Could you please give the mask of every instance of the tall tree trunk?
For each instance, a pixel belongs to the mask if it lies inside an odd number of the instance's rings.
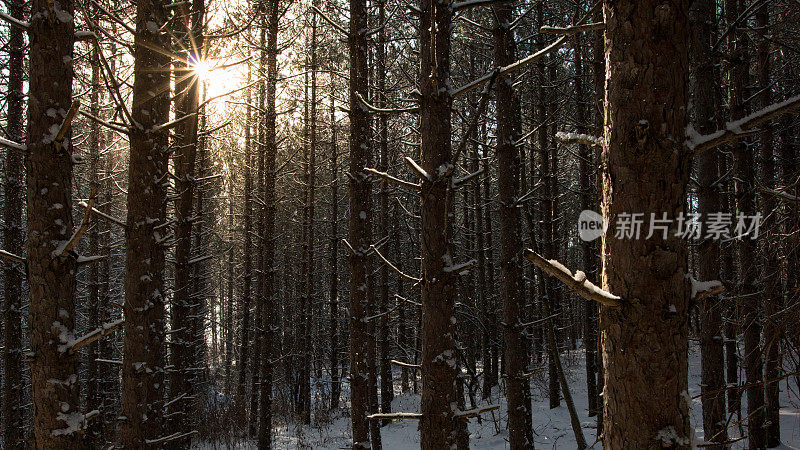
[[[304,290],[302,294],[301,310],[300,314],[302,323],[300,341],[302,346],[300,350],[302,357],[300,375],[300,401],[301,409],[300,413],[302,421],[307,424],[311,424],[311,388],[310,384],[312,359],[312,350],[314,343],[310,336],[312,332],[312,313],[315,302],[315,261],[314,257],[315,235],[314,231],[316,160],[317,132],[316,128],[317,72],[317,14],[312,14],[311,21],[310,54],[307,61],[309,65],[306,72],[306,126],[307,140],[305,147],[307,152],[305,160],[305,184],[306,190],[304,194],[305,220],[304,264],[305,270]],[[309,85],[308,81],[310,73],[310,98],[308,94]]]
[[[244,206],[243,217],[244,223],[243,242],[243,277],[240,328],[241,332],[240,341],[240,352],[238,364],[238,380],[235,398],[237,413],[241,414],[241,419],[246,417],[245,401],[249,360],[250,338],[250,305],[252,290],[252,193],[253,186],[252,173],[251,137],[252,101],[251,90],[247,88],[246,97],[245,146],[243,174],[244,182]],[[252,78],[248,72],[248,81]]]
[[[756,290],[755,281],[758,276],[758,270],[754,256],[757,250],[754,240],[749,237],[741,237],[736,242],[736,246],[739,264],[737,273],[744,338],[744,359],[747,384],[745,391],[747,398],[747,425],[750,449],[763,448],[765,444],[764,415],[764,407],[763,362],[761,344],[761,326],[759,316],[760,296]],[[730,120],[736,120],[746,116],[747,110],[744,101],[749,80],[749,45],[747,36],[732,25],[734,29],[729,36],[730,67],[729,72],[729,104],[731,109]],[[736,202],[736,215],[755,215],[755,197],[754,158],[752,152],[743,141],[733,144],[734,166],[734,187]],[[727,23],[732,24],[738,19],[739,12],[744,10],[744,2],[740,0],[726,0]]]
[[[169,48],[168,39],[160,30],[166,19],[165,0],[146,0],[137,4],[136,31],[134,51],[133,119],[137,125],[131,128],[128,196],[127,201],[127,223],[125,235],[126,261],[124,315],[125,313],[123,364],[122,414],[125,418],[120,425],[120,444],[127,448],[144,447],[147,440],[160,438],[162,429],[164,378],[164,340],[165,336],[164,309],[164,272],[165,250],[162,240],[169,233],[165,228],[168,142],[166,131],[157,131],[154,127],[168,121],[170,92],[170,59],[163,50]]]
[[[501,295],[503,306],[503,330],[507,407],[510,449],[525,449],[533,447],[533,435],[526,416],[531,415],[531,405],[525,391],[529,389],[526,371],[528,362],[524,330],[522,326],[524,305],[521,264],[519,263],[522,248],[520,210],[515,200],[519,197],[520,156],[515,143],[519,138],[520,122],[518,102],[513,87],[513,78],[509,76],[499,79],[496,88],[497,120],[497,132],[498,214],[500,221],[500,247]],[[495,18],[494,37],[494,63],[496,67],[503,67],[515,62],[516,46],[510,25],[513,21],[512,7],[507,4],[498,4],[493,6]]]
[[[605,134],[602,158],[603,176],[603,216],[613,223],[624,213],[665,214],[674,219],[684,212],[690,157],[682,145],[687,124],[688,36],[688,0],[664,3],[659,0],[633,1],[606,1],[604,5],[606,73]],[[664,241],[658,234],[652,239],[617,239],[610,230],[603,237],[603,288],[622,298],[621,307],[601,307],[602,344],[605,372],[603,445],[607,448],[689,448],[693,431],[689,425],[688,370],[688,312],[690,288],[687,278],[687,245],[672,233]]]
[[[22,406],[25,386],[23,379],[22,317],[22,284],[24,267],[12,262],[5,262],[3,270],[4,283],[3,288],[4,297],[3,310],[3,358],[2,362],[4,385],[2,396],[2,440],[9,449],[20,449],[25,447],[24,436],[24,422],[25,410]],[[25,247],[23,239],[23,206],[24,196],[23,155],[8,150],[5,156],[4,206],[3,215],[3,249],[14,254],[21,255]],[[10,27],[8,47],[9,56],[8,65],[7,127],[8,137],[15,142],[23,142],[24,112],[23,76],[24,64],[24,42],[23,31],[16,27]],[[8,3],[8,14],[16,19],[23,20],[24,0],[13,0]]]
[[[727,433],[725,423],[725,398],[724,353],[722,331],[722,305],[718,295],[706,297],[701,307],[701,382],[704,436],[707,441],[719,443],[727,441]],[[713,26],[716,7],[716,0],[697,0],[690,11],[691,30],[690,55],[691,69],[694,75],[693,91],[695,124],[698,132],[708,134],[716,130],[715,118],[718,106],[715,87],[719,79],[711,52],[713,41]],[[698,203],[697,212],[702,218],[720,210],[718,175],[718,155],[715,149],[700,154],[698,162]],[[717,280],[720,276],[720,249],[718,240],[707,238],[699,242],[698,276],[702,281]],[[716,445],[715,449],[723,449],[724,445]]]
[[[368,380],[371,364],[368,359],[370,340],[367,335],[367,324],[364,320],[367,314],[369,301],[367,287],[369,263],[366,253],[370,246],[372,216],[370,178],[364,170],[371,158],[370,137],[370,119],[366,109],[362,108],[359,97],[366,99],[368,90],[367,45],[367,15],[366,0],[349,0],[350,11],[349,30],[350,79],[349,92],[350,146],[348,243],[350,247],[348,262],[350,273],[350,286],[349,337],[350,359],[351,409],[353,450],[370,448],[369,425],[366,415],[369,398]]]
[[[597,329],[596,318],[597,306],[594,301],[582,300],[583,304],[584,322],[584,337],[588,406],[588,415],[592,417],[597,415],[599,399],[597,381]],[[596,210],[596,198],[593,180],[594,167],[591,149],[582,143],[579,147],[579,172],[580,202],[582,210]],[[586,133],[586,109],[583,74],[583,51],[580,35],[576,35],[573,40],[575,59],[575,88],[577,133]],[[591,277],[596,273],[596,247],[592,241],[580,241],[583,271]]]
[[[277,291],[275,284],[275,236],[276,198],[276,161],[277,155],[276,118],[277,48],[278,31],[280,15],[279,0],[271,0],[266,3],[266,55],[262,54],[265,61],[267,74],[265,107],[266,113],[264,128],[264,142],[266,147],[265,176],[265,194],[264,199],[266,210],[265,224],[261,231],[264,235],[265,280],[264,293],[264,308],[262,312],[261,325],[264,335],[261,360],[261,398],[260,403],[259,448],[271,448],[272,413],[274,365],[277,345],[276,328],[278,314],[276,301]]]
[[[543,212],[542,250],[548,258],[556,258],[555,231],[554,221],[555,195],[553,191],[555,184],[555,176],[551,167],[552,160],[550,152],[551,145],[549,137],[547,96],[545,87],[548,83],[547,79],[545,59],[541,58],[537,64],[537,79],[540,87],[537,105],[538,127],[538,149],[540,160],[541,180],[543,184],[541,208]],[[549,405],[551,409],[560,406],[560,389],[558,381],[556,362],[550,357],[548,363]],[[556,296],[557,287],[553,279],[540,274],[543,278],[545,298],[541,300],[550,302],[550,309],[555,313],[559,312]],[[537,13],[537,23],[544,26],[543,11],[543,3],[538,3],[536,7]],[[553,341],[547,340],[548,347],[552,342],[557,346],[559,342],[558,333]],[[540,48],[545,45],[541,36],[536,39]],[[558,348],[549,350],[547,354],[552,355],[553,351],[558,352]]]
[[[452,97],[450,91],[450,35],[453,13],[453,9],[436,0],[425,0],[420,3],[420,35],[422,52],[418,87],[421,93],[421,166],[422,173],[421,204],[421,225],[422,353],[421,446],[423,450],[451,448],[456,445],[457,431],[455,412],[456,396],[455,288],[457,276],[452,258],[452,224],[449,218],[452,208],[451,176],[454,168],[451,158],[451,119]]]
[[[764,347],[765,367],[764,373],[766,401],[765,418],[766,446],[772,448],[780,445],[780,417],[779,380],[782,368],[780,353],[781,325],[777,322],[776,313],[782,309],[780,286],[780,265],[772,247],[776,233],[775,213],[777,206],[774,195],[765,195],[760,208],[766,215],[764,226],[765,233],[761,237],[761,249],[762,263],[760,279],[763,285],[764,299]],[[771,65],[770,56],[771,42],[763,36],[757,46],[757,71],[760,108],[765,108],[772,104],[770,79]],[[775,189],[775,167],[773,139],[773,130],[771,124],[766,124],[763,128],[759,150],[760,168],[759,178],[766,188]],[[759,29],[766,30],[769,25],[769,2],[756,11],[756,24]]]
[[[181,44],[186,50],[183,55],[185,61],[175,62],[175,118],[192,115],[175,127],[175,146],[174,169],[176,177],[177,200],[175,206],[176,221],[175,230],[175,278],[170,313],[171,324],[170,343],[172,369],[170,373],[169,396],[170,401],[183,397],[170,404],[170,418],[168,426],[170,433],[186,432],[192,430],[198,416],[191,410],[192,400],[197,394],[194,388],[197,384],[194,376],[201,363],[195,360],[193,327],[191,325],[197,312],[194,304],[200,294],[194,288],[192,273],[196,266],[192,264],[193,253],[193,224],[196,220],[194,206],[197,173],[196,169],[198,138],[198,110],[201,80],[193,68],[203,59],[203,0],[193,0],[187,15],[176,28],[176,35],[180,37]],[[171,441],[169,446],[173,448],[181,441]]]
[[[96,342],[89,345],[86,366],[86,411],[91,411],[99,409],[102,397],[99,388],[99,377],[97,360],[100,356],[100,344]],[[89,270],[89,324],[88,329],[95,329],[101,326],[103,319],[101,312],[99,282],[100,268],[99,264],[92,264]],[[90,129],[89,144],[90,155],[89,182],[91,189],[97,189],[99,185],[100,167],[100,125],[96,122],[92,122]],[[100,117],[100,71],[98,55],[94,47],[90,56],[91,72],[90,113],[96,117]],[[84,441],[88,447],[94,447],[101,443],[102,433],[102,420],[92,420],[87,425],[87,429],[84,435]],[[97,255],[99,250],[99,228],[96,224],[89,232],[89,241],[88,250],[90,255]]]
[[[394,395],[392,375],[389,360],[390,343],[389,328],[389,314],[385,312],[389,309],[389,270],[387,264],[381,264],[380,272],[379,305],[377,313],[382,314],[379,320],[377,341],[380,348],[379,355],[379,367],[381,392],[380,399],[380,409],[383,414],[391,411],[391,403]],[[385,27],[382,27],[378,33],[376,67],[377,84],[379,107],[386,108],[386,38]],[[378,117],[379,133],[379,170],[386,172],[388,165],[388,117],[385,113]],[[382,238],[388,235],[389,228],[388,223],[389,214],[388,207],[388,184],[385,179],[381,184],[379,194],[380,218],[378,235]],[[379,0],[378,5],[379,10],[378,23],[382,24],[386,21],[385,0]],[[383,425],[389,421],[382,421]]]
[[[77,357],[62,347],[75,335],[75,301],[77,260],[72,248],[65,248],[73,233],[72,204],[72,154],[71,133],[62,134],[70,124],[65,120],[72,101],[74,22],[72,1],[68,0],[54,4],[45,0],[33,0],[31,7],[32,15],[29,28],[30,54],[28,121],[26,133],[27,155],[27,267],[30,290],[29,323],[31,360],[31,379],[34,410],[33,427],[36,448],[76,449],[81,447],[81,436],[72,424],[83,417],[80,408]]]
[[[602,136],[604,132],[605,73],[604,33],[594,33],[592,41],[592,81],[594,91],[593,102],[593,129],[596,136]],[[599,330],[600,326],[598,314],[599,306],[595,305],[587,305],[587,317],[593,318],[593,323],[587,325],[592,328],[586,332],[592,335],[596,352],[597,382],[598,387],[597,392],[596,407],[598,438],[603,428],[602,397],[605,383],[604,370],[604,364],[600,347]],[[594,198],[597,199],[602,189],[602,172],[598,169],[601,151],[596,149],[592,152],[594,162],[595,174],[593,185]],[[594,265],[594,272],[599,274],[601,257],[599,245],[595,244],[596,252]],[[594,16],[594,22],[604,22],[602,7],[598,8]],[[599,207],[599,202],[595,200],[595,205]],[[589,308],[592,312],[588,313]]]
[[[331,397],[330,409],[334,410],[338,408],[340,397],[341,387],[339,371],[339,334],[338,275],[338,210],[339,206],[338,191],[339,184],[338,175],[338,163],[337,128],[336,121],[334,72],[331,70],[330,89],[330,115],[331,141],[330,168],[332,173],[331,188],[330,237],[329,250],[330,276],[329,305],[330,314],[329,323],[330,343]]]

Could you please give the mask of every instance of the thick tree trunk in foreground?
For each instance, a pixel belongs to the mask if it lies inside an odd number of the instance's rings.
[[[2,310],[3,318],[3,355],[2,366],[5,383],[2,395],[2,440],[9,449],[23,448],[24,418],[23,397],[25,388],[23,378],[22,317],[22,284],[24,273],[24,267],[16,262],[5,261],[3,271],[3,285],[4,301]],[[22,255],[24,247],[22,223],[23,219],[24,183],[23,171],[24,157],[17,152],[6,150],[5,161],[5,169],[3,223],[3,249],[17,255]],[[24,110],[23,78],[24,44],[23,30],[10,26],[8,47],[9,57],[8,65],[7,130],[9,138],[16,142],[23,142]],[[8,14],[19,20],[23,19],[24,0],[15,0],[8,3]]]
[[[375,342],[367,337],[367,324],[364,320],[368,312],[367,278],[370,271],[366,252],[370,247],[372,213],[369,175],[363,170],[370,162],[370,118],[358,97],[366,99],[368,90],[367,75],[367,17],[366,0],[349,0],[350,10],[349,32],[350,78],[349,92],[350,144],[349,190],[348,263],[350,271],[350,303],[349,338],[350,360],[351,410],[353,445],[354,450],[370,448],[367,408],[369,400],[369,370],[372,365],[368,360],[370,342]]]
[[[451,176],[454,168],[451,159],[451,115],[452,98],[450,92],[450,30],[454,11],[437,0],[421,1],[420,28],[421,48],[431,50],[421,52],[421,70],[419,76],[419,89],[421,93],[421,169],[425,174],[419,174],[421,179],[421,268],[422,308],[421,329],[422,351],[421,448],[425,450],[445,449],[456,445],[457,430],[455,414],[456,396],[455,381],[456,377],[455,304],[457,271],[453,269],[455,263],[452,259],[452,224],[449,219],[452,206]]]
[[[27,135],[27,265],[30,290],[29,323],[31,360],[31,380],[33,391],[35,447],[39,449],[81,449],[81,434],[72,424],[81,418],[77,357],[62,346],[75,335],[75,276],[77,269],[76,255],[71,248],[65,248],[73,233],[72,204],[72,147],[70,134],[63,134],[72,100],[74,22],[72,0],[67,0],[54,4],[45,0],[35,0],[32,4],[32,17],[29,30],[30,46],[30,68]]]
[[[725,424],[725,401],[724,354],[722,326],[722,304],[717,295],[706,297],[701,306],[701,381],[704,435],[706,441],[722,443],[728,439]],[[690,49],[690,61],[695,81],[693,86],[694,110],[696,129],[700,134],[709,134],[716,130],[715,118],[717,111],[716,85],[719,79],[711,49],[713,42],[712,27],[716,4],[715,0],[697,0],[693,6],[690,15],[692,29]],[[719,187],[715,184],[718,179],[718,152],[712,149],[700,155],[698,162],[698,214],[703,218],[720,210]],[[720,250],[718,241],[706,237],[699,242],[698,278],[703,281],[718,280],[720,276]],[[717,449],[724,448],[720,444]]]
[[[133,98],[134,107],[132,113],[136,125],[131,127],[127,224],[125,236],[126,260],[124,315],[125,313],[123,365],[122,414],[125,418],[120,424],[120,444],[126,448],[140,448],[146,446],[145,441],[162,437],[163,396],[165,376],[164,361],[164,272],[165,248],[161,240],[169,231],[165,228],[168,142],[166,131],[155,131],[153,126],[168,122],[169,116],[170,82],[170,58],[162,53],[169,39],[158,30],[163,26],[166,14],[163,0],[145,0],[137,4]]]
[[[503,305],[503,328],[506,392],[508,403],[509,444],[511,449],[525,449],[533,447],[533,433],[528,425],[531,412],[530,400],[526,393],[529,388],[526,372],[528,357],[524,329],[521,325],[525,302],[523,294],[522,274],[520,261],[522,246],[520,231],[520,209],[515,201],[519,197],[520,155],[515,143],[519,138],[520,121],[519,109],[513,88],[513,75],[498,80],[496,91],[498,134],[497,140],[498,206],[498,215],[500,219],[500,244],[501,294]],[[510,25],[513,21],[511,5],[501,4],[493,6],[495,18],[494,39],[494,63],[496,67],[502,67],[515,62],[516,47]]]
[[[621,307],[601,307],[602,342],[605,372],[603,445],[608,449],[635,448],[689,448],[693,431],[689,425],[688,370],[687,366],[689,282],[686,277],[687,244],[670,233],[663,241],[660,233],[649,239],[619,239],[614,236],[615,223],[622,213],[677,217],[684,212],[690,159],[683,146],[686,123],[688,64],[688,0],[664,3],[660,0],[634,1],[604,1],[606,73],[605,136],[603,155],[603,216],[612,223],[603,240],[603,288],[622,298]]]

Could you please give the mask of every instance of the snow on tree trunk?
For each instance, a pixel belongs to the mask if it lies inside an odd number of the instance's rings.
[[[164,272],[165,248],[163,240],[169,233],[165,226],[167,187],[167,165],[168,145],[166,132],[154,130],[154,126],[167,122],[169,118],[170,94],[170,57],[163,54],[162,48],[168,48],[168,36],[160,31],[166,17],[165,0],[145,0],[137,4],[133,96],[132,116],[135,123],[130,134],[129,182],[127,204],[125,293],[125,328],[122,375],[122,410],[119,435],[120,445],[131,449],[145,446],[147,440],[162,438],[165,371],[164,366],[165,321],[164,316]]]

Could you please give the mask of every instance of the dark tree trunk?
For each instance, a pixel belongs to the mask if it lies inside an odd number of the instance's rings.
[[[500,247],[501,295],[503,306],[503,328],[506,392],[508,403],[509,444],[511,449],[525,449],[533,447],[533,436],[528,417],[531,413],[530,399],[525,393],[529,388],[526,374],[528,358],[525,331],[521,324],[524,319],[524,301],[520,259],[522,250],[520,210],[515,200],[519,197],[520,155],[515,143],[519,138],[520,122],[518,102],[512,84],[514,79],[509,76],[499,79],[496,88],[497,120],[498,128],[497,132],[498,216],[500,220]],[[495,15],[494,42],[494,63],[496,67],[502,67],[515,62],[516,46],[510,25],[513,21],[511,5],[501,4],[492,6]]]
[[[161,49],[168,48],[168,38],[158,30],[163,26],[166,17],[165,2],[160,0],[147,0],[137,4],[136,31],[134,53],[133,120],[139,125],[131,128],[128,196],[127,203],[125,298],[124,312],[125,316],[123,363],[122,415],[126,418],[120,422],[120,444],[126,448],[140,448],[146,445],[144,441],[161,438],[163,416],[165,319],[164,314],[164,272],[165,250],[162,240],[169,232],[165,229],[168,143],[166,131],[158,131],[154,127],[168,121],[170,92],[170,59]]]
[[[421,93],[421,168],[423,172],[421,193],[421,272],[422,302],[421,333],[422,351],[421,448],[427,450],[450,448],[456,444],[458,434],[454,408],[457,400],[456,395],[455,288],[458,275],[454,268],[451,237],[453,225],[448,218],[452,210],[451,176],[454,168],[451,158],[451,117],[452,97],[450,91],[450,30],[454,10],[436,0],[421,1],[420,28],[421,48],[431,50],[422,52],[418,87]]]
[[[584,343],[586,359],[586,369],[588,408],[589,418],[598,414],[597,359],[597,327],[596,318],[598,305],[594,302],[582,299],[583,304],[584,322]],[[579,178],[581,210],[589,210],[596,211],[596,191],[594,187],[594,176],[593,152],[587,145],[581,144],[579,148]],[[583,50],[579,34],[574,37],[576,109],[577,133],[586,133],[586,104],[584,100],[583,67]],[[591,241],[581,241],[581,254],[583,270],[592,279],[596,279],[596,245]]]
[[[88,346],[86,365],[86,411],[91,411],[99,409],[102,397],[99,389],[98,362],[100,346],[96,341]],[[100,264],[92,264],[89,270],[89,306],[88,329],[95,329],[101,326],[103,319],[101,313],[99,282]],[[92,122],[90,129],[89,144],[90,155],[89,182],[91,189],[97,189],[99,184],[100,166],[100,125],[96,122]],[[92,49],[90,58],[91,64],[91,78],[90,113],[96,117],[100,117],[100,68],[96,49]],[[84,441],[88,447],[94,447],[102,443],[102,419],[89,421],[84,437]],[[97,255],[99,250],[99,228],[96,223],[89,232],[88,250],[90,255]]]
[[[251,103],[252,99],[251,90],[248,88],[246,95],[245,146],[243,174],[244,182],[244,205],[243,218],[244,224],[243,241],[243,275],[240,328],[241,332],[240,341],[240,352],[238,365],[238,380],[235,398],[237,412],[242,418],[246,417],[245,401],[249,360],[250,338],[250,323],[252,283],[252,196],[253,182],[252,178],[251,131]]]
[[[765,417],[766,447],[773,448],[781,445],[779,384],[782,368],[780,353],[781,331],[781,324],[777,323],[776,313],[782,309],[780,285],[780,266],[772,245],[777,234],[775,216],[777,206],[774,195],[764,195],[759,210],[765,213],[764,233],[761,237],[761,274],[760,279],[763,286],[764,298],[764,316],[765,398],[766,402]],[[765,37],[758,42],[757,55],[757,72],[760,108],[764,108],[772,104],[770,80],[771,66],[770,55],[772,44]],[[760,135],[761,144],[759,149],[760,167],[759,180],[768,189],[775,189],[775,164],[772,126],[768,123],[763,126],[764,132]],[[769,25],[769,4],[765,4],[756,13],[756,25],[761,29],[767,29]]]
[[[79,395],[77,356],[63,347],[75,334],[75,303],[77,260],[72,248],[65,248],[73,233],[72,204],[72,146],[70,133],[63,134],[69,124],[65,121],[72,102],[74,22],[72,1],[59,2],[54,14],[53,3],[43,0],[34,0],[31,6],[32,16],[28,32],[30,43],[30,66],[28,120],[26,133],[27,155],[26,163],[27,181],[27,266],[30,291],[29,322],[33,411],[33,428],[36,448],[79,449],[82,444],[81,433],[71,427],[71,423],[82,416]]]
[[[392,375],[389,360],[390,343],[389,328],[389,314],[384,314],[389,308],[389,269],[386,264],[382,264],[380,269],[379,306],[377,314],[383,314],[379,319],[377,340],[380,349],[379,353],[380,393],[380,412],[385,413],[391,412],[391,403],[394,395]],[[384,26],[378,34],[376,66],[377,86],[379,107],[386,108],[386,39]],[[388,165],[388,117],[385,113],[378,117],[380,154],[379,161],[379,170],[386,172]],[[388,184],[385,180],[381,183],[379,194],[380,218],[378,235],[383,237],[388,235],[388,221],[389,217],[388,198]],[[386,21],[385,6],[386,1],[382,0],[378,2],[378,23],[382,24]],[[382,421],[384,425],[390,421]]]
[[[261,320],[263,332],[261,363],[261,382],[260,413],[258,442],[260,448],[271,448],[272,413],[274,366],[277,344],[276,327],[278,315],[276,299],[277,291],[275,284],[275,232],[276,210],[276,161],[277,155],[276,122],[277,45],[279,21],[280,17],[279,0],[271,0],[266,3],[266,24],[261,25],[266,27],[266,49],[264,54],[267,77],[265,89],[266,114],[264,128],[264,141],[266,149],[265,172],[265,193],[264,200],[266,208],[265,224],[262,230],[264,234],[264,250],[265,268],[264,303]]]
[[[338,244],[339,240],[338,227],[338,210],[339,206],[338,191],[339,184],[338,175],[338,161],[337,130],[336,122],[334,72],[331,72],[330,89],[330,111],[331,143],[330,168],[332,173],[331,192],[330,232],[331,234],[329,246],[330,279],[329,302],[330,316],[329,323],[330,343],[331,397],[330,409],[334,410],[338,408],[340,398],[341,386],[339,371],[339,335],[338,274]]]
[[[194,206],[197,173],[196,168],[198,148],[198,110],[201,80],[192,68],[202,59],[204,5],[202,0],[193,0],[188,17],[177,26],[176,34],[187,51],[183,54],[185,61],[175,62],[175,118],[192,115],[175,127],[175,155],[173,164],[176,177],[177,199],[175,203],[175,279],[170,311],[170,346],[172,370],[170,374],[169,401],[185,396],[170,405],[169,433],[187,432],[192,430],[198,416],[191,410],[192,398],[196,397],[196,369],[205,363],[195,360],[193,328],[191,324],[198,310],[193,306],[201,293],[195,291],[192,274],[195,267],[191,262],[193,255],[193,224],[196,220]],[[170,447],[174,448],[181,441],[170,441]],[[202,251],[195,247],[194,252]]]
[[[706,441],[721,443],[727,441],[727,433],[725,423],[725,390],[722,315],[722,304],[717,295],[706,297],[701,307],[701,382],[704,434]],[[698,132],[708,134],[716,130],[715,118],[718,106],[715,87],[719,79],[711,49],[714,34],[712,28],[716,6],[716,0],[697,0],[689,13],[692,29],[690,47],[690,62],[695,81],[693,89],[695,125]],[[720,210],[718,178],[718,153],[714,149],[700,155],[698,161],[698,203],[697,212],[702,218]],[[717,280],[720,276],[720,249],[718,240],[707,238],[700,241],[698,249],[698,275],[701,281]],[[724,445],[716,445],[716,449],[723,449]]]
[[[366,98],[368,90],[367,47],[367,15],[366,0],[349,0],[350,11],[349,32],[350,80],[349,91],[350,145],[349,190],[348,262],[350,273],[350,287],[349,336],[352,434],[354,450],[370,448],[369,425],[366,415],[369,401],[369,372],[372,365],[368,360],[370,340],[367,335],[367,324],[364,320],[369,309],[368,286],[369,263],[366,253],[370,245],[372,216],[370,178],[364,170],[371,158],[370,137],[370,119],[366,110],[361,107],[359,97]]]
[[[739,285],[742,325],[744,336],[744,360],[747,383],[745,390],[747,398],[747,427],[749,439],[749,448],[754,449],[764,448],[766,437],[764,428],[765,406],[763,378],[763,362],[761,344],[761,326],[759,317],[760,297],[754,284],[758,274],[755,257],[757,249],[754,240],[744,236],[736,241],[738,264],[737,278]],[[744,101],[749,80],[749,48],[748,37],[735,26],[728,39],[730,57],[729,80],[729,90],[730,120],[736,120],[746,116],[747,110]],[[755,214],[755,197],[754,160],[753,153],[742,140],[733,145],[734,165],[734,193],[736,201],[736,216],[743,214],[749,216]],[[744,10],[744,3],[740,0],[726,0],[727,23],[732,24],[738,17],[739,12]]]
[[[665,240],[658,233],[651,239],[618,239],[611,226],[603,239],[603,288],[622,298],[621,307],[601,307],[602,344],[605,372],[603,445],[607,448],[689,448],[693,431],[689,425],[688,372],[688,315],[690,284],[687,278],[687,244],[671,233]],[[604,1],[606,70],[605,135],[602,159],[603,175],[603,216],[614,225],[622,213],[665,214],[674,219],[684,212],[690,157],[683,147],[686,124],[688,65],[688,1],[667,2],[645,1]]]

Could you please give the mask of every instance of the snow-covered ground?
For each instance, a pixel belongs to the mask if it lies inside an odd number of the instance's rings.
[[[561,407],[551,410],[547,396],[546,378],[533,379],[533,422],[536,447],[540,449],[572,449],[576,447],[567,409],[563,402]],[[300,427],[293,425],[279,427],[275,432],[275,449],[335,449],[348,448],[350,444],[350,417],[340,415],[321,425]],[[506,409],[504,399],[495,393],[493,400],[501,404],[500,410],[484,414],[480,423],[475,419],[470,420],[469,427],[471,448],[492,450],[509,449],[505,427]],[[561,355],[568,367],[572,395],[582,423],[584,436],[589,445],[596,449],[602,448],[601,444],[596,442],[597,431],[595,418],[586,416],[587,402],[583,351],[577,351]],[[784,380],[780,383],[782,407],[781,418],[783,449],[800,449],[800,398],[793,380],[788,383]],[[419,449],[418,420],[404,420],[394,422],[382,428],[383,447],[388,450]],[[703,444],[702,413],[700,398],[700,351],[693,347],[690,353],[689,393],[693,397],[691,422],[695,429],[695,444]],[[399,395],[393,401],[392,410],[396,412],[419,412],[419,395]],[[197,448],[238,449],[256,448],[253,443],[243,442],[233,447],[223,444],[216,445],[205,443]],[[735,418],[731,422],[729,435],[732,441],[741,435],[738,422]],[[746,447],[746,439],[735,443],[732,448],[739,449]],[[744,398],[743,407],[747,406]]]

